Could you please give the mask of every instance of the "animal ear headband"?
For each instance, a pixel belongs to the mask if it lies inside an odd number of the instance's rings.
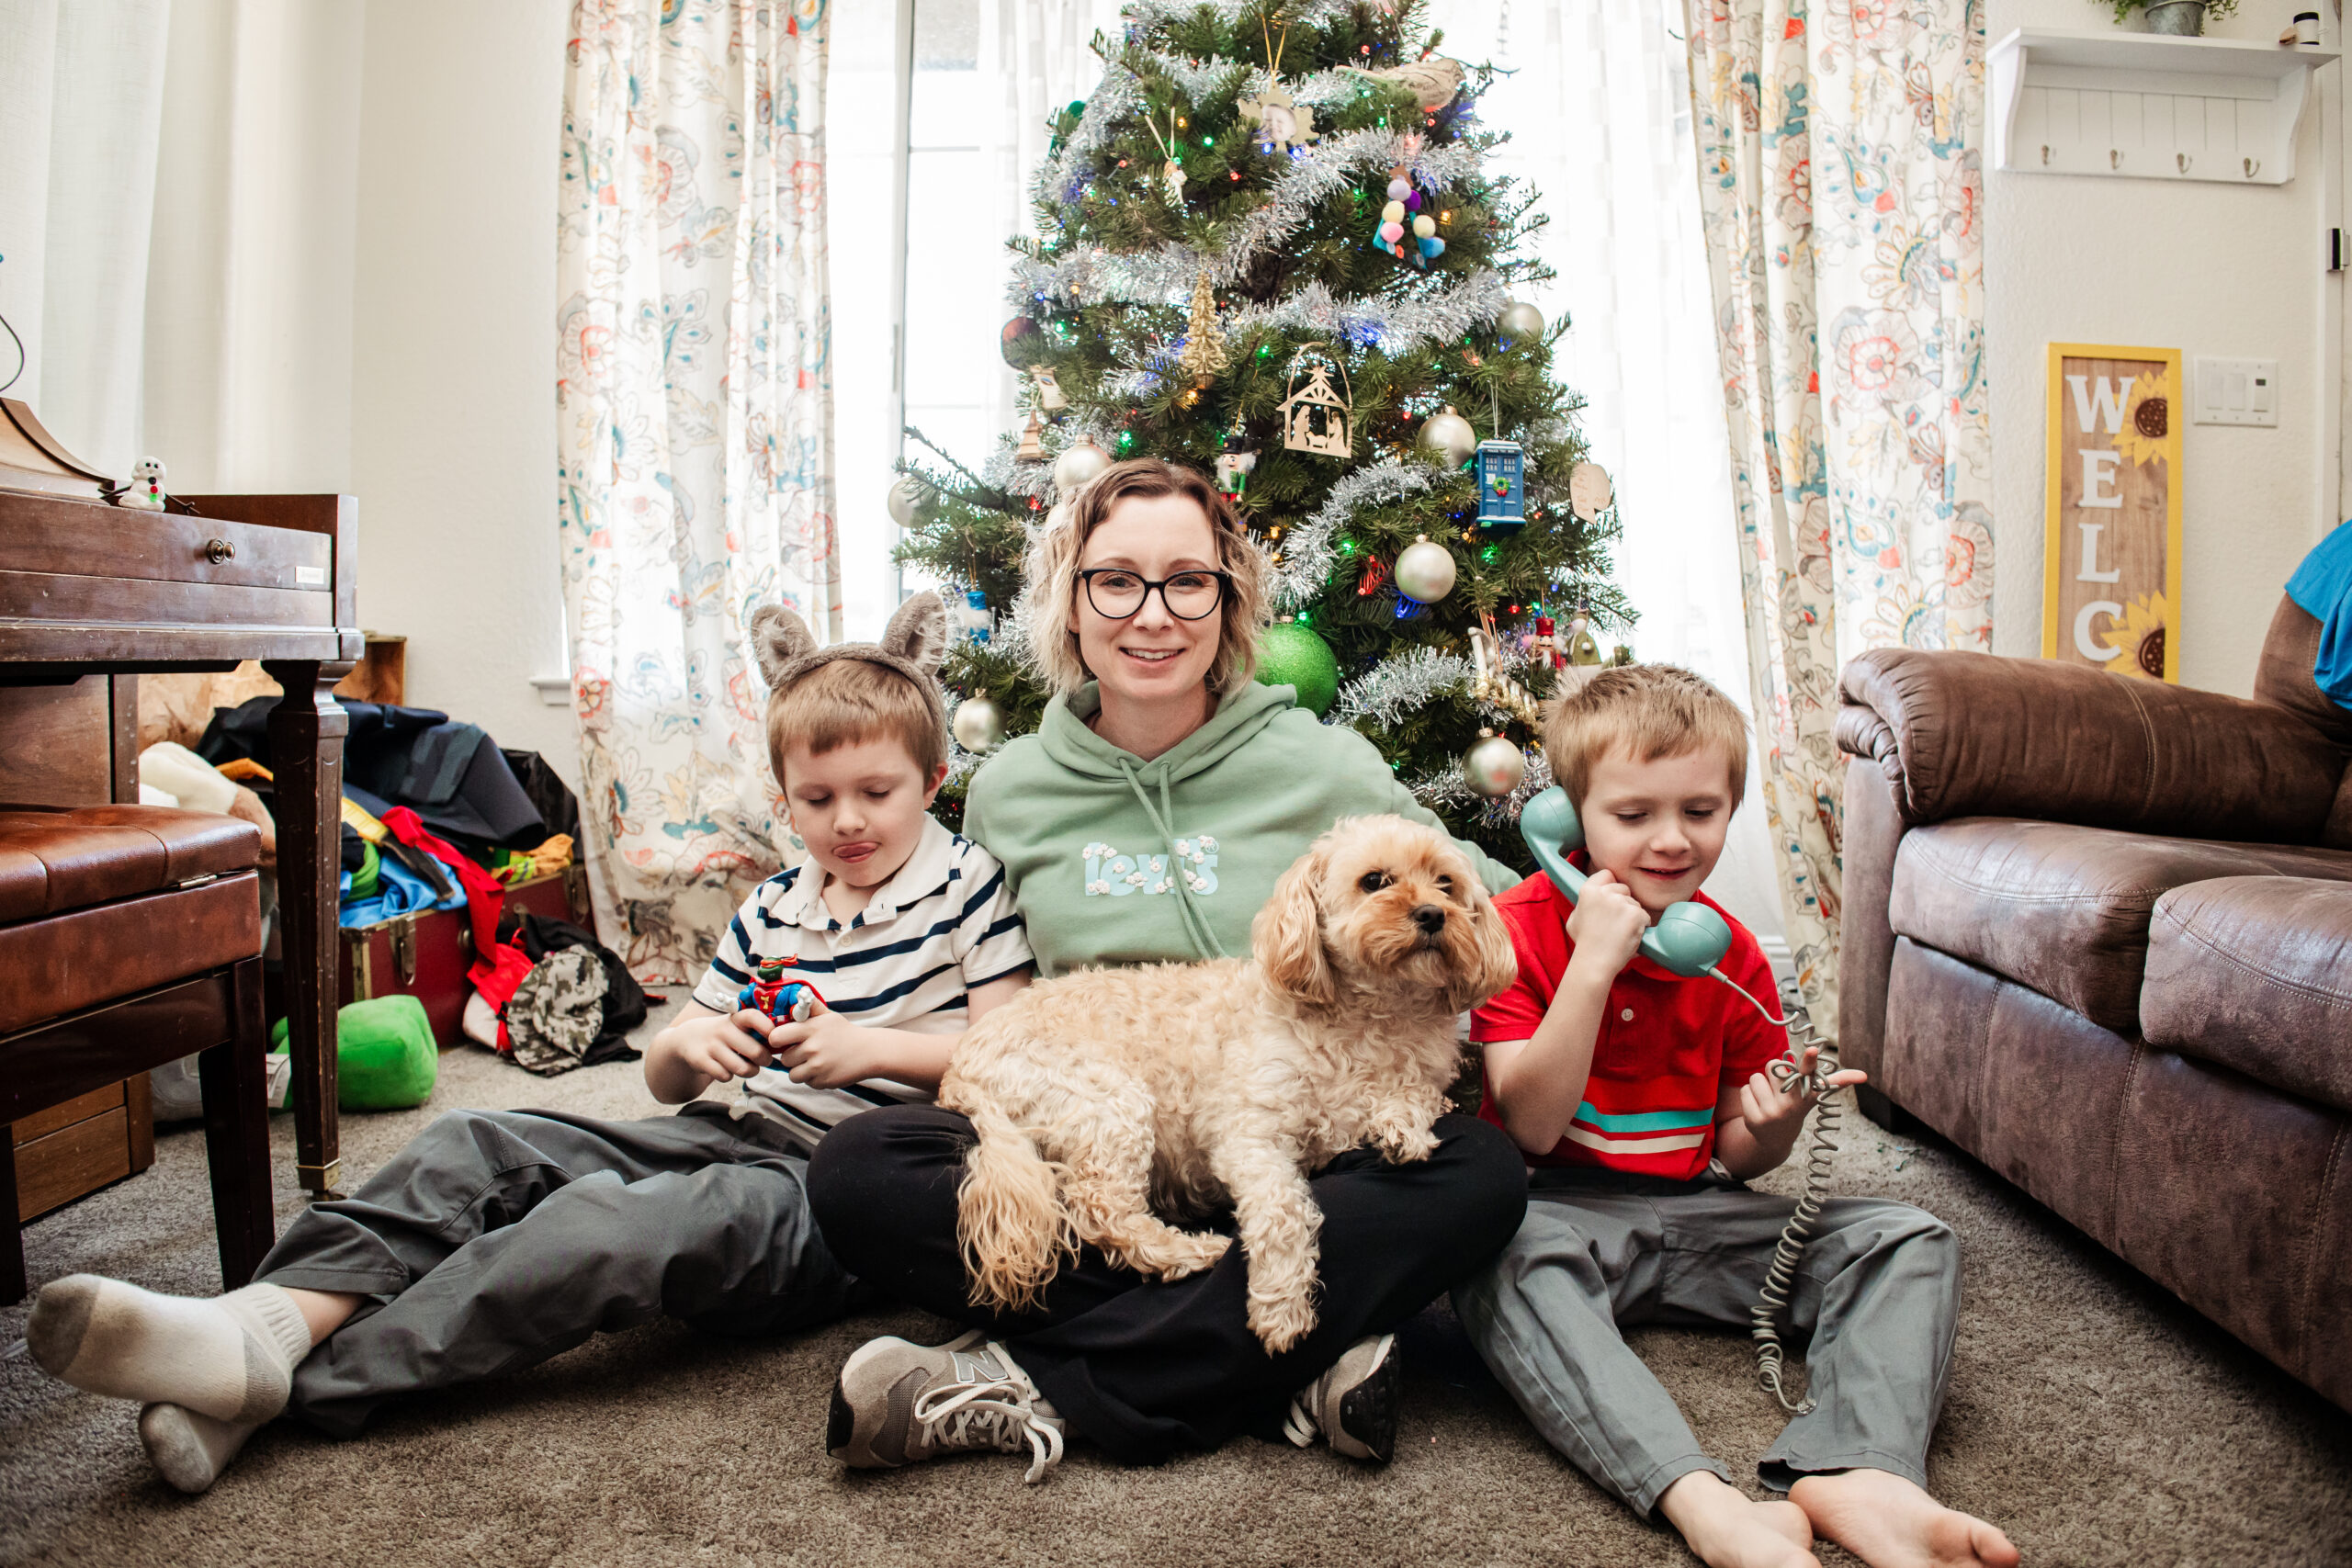
[[[947,727],[939,677],[949,638],[944,607],[936,593],[926,591],[909,598],[891,617],[879,642],[820,645],[801,617],[789,609],[769,604],[755,610],[750,623],[751,638],[763,681],[772,694],[783,692],[824,663],[847,659],[861,660],[888,669],[910,681],[922,694],[943,735]]]

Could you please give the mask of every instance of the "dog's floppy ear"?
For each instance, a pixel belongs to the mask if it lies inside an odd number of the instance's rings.
[[[1471,957],[1449,989],[1449,1004],[1457,1013],[1474,1009],[1509,987],[1516,978],[1516,954],[1507,925],[1487,891],[1464,856],[1471,893],[1472,924],[1475,941]]]
[[[789,609],[775,604],[763,604],[753,612],[750,624],[751,638],[763,680],[772,693],[780,686],[782,674],[793,662],[817,648],[815,638],[802,619]]]
[[[1320,913],[1314,893],[1329,861],[1327,844],[1320,840],[1283,874],[1268,902],[1253,919],[1252,952],[1271,984],[1311,1005],[1328,1006],[1337,999],[1336,985],[1323,941]]]
[[[937,593],[926,591],[909,598],[891,617],[878,644],[885,652],[904,660],[927,678],[935,678],[943,663],[947,645],[947,630],[944,608]]]

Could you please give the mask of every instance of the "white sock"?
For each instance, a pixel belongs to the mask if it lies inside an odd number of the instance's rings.
[[[290,1293],[279,1286],[256,1283],[212,1299],[173,1297],[94,1275],[73,1275],[42,1287],[27,1325],[28,1347],[44,1370],[85,1392],[178,1406],[222,1421],[254,1424],[268,1419],[284,1409],[294,1368],[313,1346],[309,1328]]]
[[[171,1403],[147,1404],[138,1423],[141,1440],[159,1474],[175,1488],[191,1495],[206,1492],[262,1423],[225,1422]]]

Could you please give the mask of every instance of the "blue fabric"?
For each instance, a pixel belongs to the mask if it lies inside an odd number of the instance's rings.
[[[2320,690],[2339,706],[2352,711],[2352,521],[2334,530],[2303,561],[2286,585],[2288,596],[2322,624],[2313,676]]]
[[[391,855],[384,855],[379,862],[378,895],[372,898],[341,905],[338,924],[347,928],[372,924],[414,911],[434,908],[464,908],[468,900],[461,886],[436,903],[430,886]]]

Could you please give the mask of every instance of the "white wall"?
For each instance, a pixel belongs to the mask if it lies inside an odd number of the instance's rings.
[[[407,700],[482,726],[504,746],[538,750],[577,788],[577,741],[569,696],[549,706],[528,682],[568,671],[558,551],[554,396],[555,229],[567,7],[554,0],[485,6],[460,0],[369,0],[360,74],[356,263],[351,275],[350,488],[360,500],[360,618],[368,628],[407,635]]]
[[[1996,483],[1995,651],[2025,657],[2041,653],[2043,569],[2046,349],[2056,341],[2179,348],[2186,372],[2199,354],[2278,359],[2283,401],[2277,429],[2185,426],[2181,681],[2188,685],[2248,695],[2262,637],[2292,568],[2337,518],[2341,276],[2324,272],[2323,229],[2341,220],[2332,189],[2342,175],[2342,151],[2326,133],[2339,124],[2339,64],[2322,67],[2297,142],[2295,179],[2279,187],[1988,171],[1985,280]],[[1988,0],[1987,45],[2020,26],[2092,31],[2109,26],[2107,9],[2087,0]],[[2245,0],[2240,16],[2210,28],[2214,36],[2270,42],[2298,5]],[[2339,21],[2321,6],[2328,48],[2341,48]]]

